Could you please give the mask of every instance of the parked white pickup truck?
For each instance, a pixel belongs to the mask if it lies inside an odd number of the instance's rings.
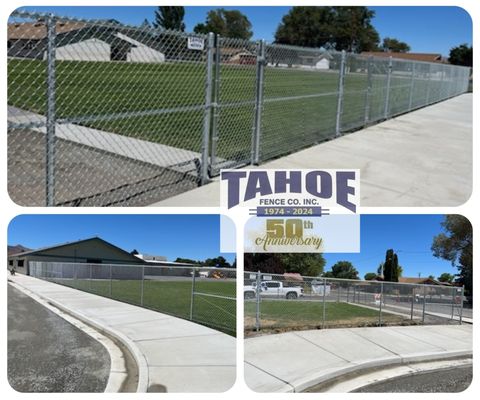
[[[304,295],[303,287],[297,286],[284,286],[284,283],[280,281],[262,281],[260,284],[260,295],[263,297],[271,297],[291,299],[295,299]],[[253,282],[252,285],[244,286],[244,299],[252,299],[256,297],[256,282]]]

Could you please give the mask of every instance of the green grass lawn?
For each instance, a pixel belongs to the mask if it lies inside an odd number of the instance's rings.
[[[181,107],[202,106],[205,95],[205,66],[201,64],[185,63],[140,64],[136,63],[57,61],[56,76],[57,83],[56,104],[58,118],[72,118],[91,117],[100,119],[85,120],[80,124],[104,130],[198,152],[201,148],[204,110],[200,109],[180,111],[158,115],[126,116],[104,120],[99,118],[108,114],[140,112]],[[290,152],[334,136],[337,104],[338,73],[266,67],[265,71],[264,104],[262,117],[261,158],[266,159]],[[255,67],[222,65],[220,79],[217,157],[242,161],[250,157],[252,127],[254,123]],[[45,61],[10,59],[8,63],[8,104],[45,115],[46,98]],[[347,131],[364,123],[367,80],[365,74],[348,74],[345,79],[345,93],[341,127]],[[392,77],[391,114],[406,111],[409,96],[408,79],[404,77]],[[369,120],[376,120],[383,117],[385,76],[373,75]],[[425,92],[419,79],[416,88],[416,106]],[[273,101],[283,97],[314,96],[308,98]],[[244,102],[230,107],[224,105]]]
[[[205,296],[200,293],[231,297],[235,298],[236,288],[234,281],[202,281],[197,279],[195,289],[196,294],[193,300],[193,321],[235,335],[236,329],[236,300]],[[191,295],[192,285],[190,281],[169,281],[145,280],[144,288],[143,306],[158,311],[186,319],[190,319],[191,305]],[[113,280],[110,287],[110,280],[67,279],[57,282],[74,288],[136,305],[141,305],[141,281],[129,280]]]
[[[309,301],[287,300],[283,301],[271,300],[262,300],[260,305],[261,315],[261,325],[262,329],[281,329],[290,330],[313,329],[322,327],[323,307],[323,302],[319,301]],[[351,303],[339,302],[325,302],[326,327],[361,326],[375,325],[379,319],[379,314],[378,310],[362,307]],[[254,329],[256,302],[245,302],[245,328],[248,330]],[[388,323],[396,322],[400,322],[404,320],[401,316],[390,314],[384,312],[382,317],[384,322]]]

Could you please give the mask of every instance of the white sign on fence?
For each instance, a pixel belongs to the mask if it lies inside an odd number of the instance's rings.
[[[188,49],[195,50],[203,50],[204,48],[204,39],[199,37],[197,37],[189,36],[187,45]]]

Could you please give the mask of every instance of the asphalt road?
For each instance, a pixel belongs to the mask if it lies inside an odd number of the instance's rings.
[[[107,351],[102,345],[86,334],[40,304],[8,284],[8,381],[15,390],[22,392],[103,392],[107,383],[110,367],[110,359]]]
[[[472,380],[473,374],[472,365],[440,370],[391,379],[378,383],[366,386],[353,392],[370,393],[453,393],[460,392],[468,388]]]

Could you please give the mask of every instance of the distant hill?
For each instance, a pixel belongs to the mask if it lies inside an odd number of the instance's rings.
[[[26,247],[20,244],[19,244],[11,246],[12,245],[8,245],[8,251],[7,249],[8,255],[8,256],[32,250],[32,249]]]

